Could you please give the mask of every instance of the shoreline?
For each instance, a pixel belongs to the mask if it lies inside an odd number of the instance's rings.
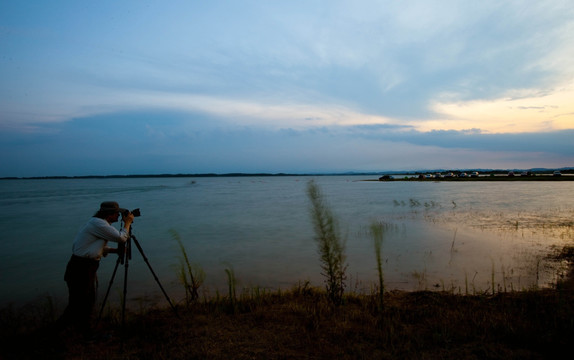
[[[80,175],[59,175],[37,176],[8,176],[0,177],[0,180],[56,180],[79,179],[127,179],[150,178],[191,178],[230,177],[312,177],[335,176],[366,176],[389,177],[387,176],[404,177],[415,178],[421,175],[443,173],[452,173],[457,174],[465,172],[469,174],[475,172],[482,174],[477,177],[468,176],[463,178],[455,177],[452,178],[444,177],[442,179],[450,180],[455,179],[480,179],[488,177],[507,178],[505,177],[524,180],[531,178],[547,177],[561,178],[571,178],[567,180],[574,180],[574,168],[561,168],[555,170],[563,172],[561,176],[552,176],[553,169],[548,169],[531,171],[529,176],[521,176],[521,171],[515,170],[515,177],[508,176],[508,171],[494,170],[490,169],[466,170],[427,170],[405,171],[377,171],[328,173],[315,173],[311,172],[305,173],[266,173],[262,172],[258,173],[243,173],[239,172],[229,173],[192,173],[160,174],[138,174]]]
[[[389,291],[381,295],[375,288],[370,295],[347,294],[339,306],[330,302],[324,288],[312,287],[305,283],[282,292],[257,292],[223,295],[215,299],[182,300],[176,303],[177,312],[167,306],[142,307],[128,312],[124,324],[120,308],[110,306],[100,321],[95,334],[87,339],[72,329],[56,329],[54,311],[49,305],[27,308],[20,315],[7,308],[1,313],[4,326],[0,334],[0,358],[29,359],[44,358],[77,359],[145,358],[150,359],[340,359],[412,359],[431,358],[454,359],[533,359],[558,358],[571,349],[571,340],[574,335],[574,291],[571,272],[551,289],[533,289],[522,291],[505,291],[497,290],[475,294],[458,294],[447,291]],[[573,264],[574,247],[567,247],[555,258]]]

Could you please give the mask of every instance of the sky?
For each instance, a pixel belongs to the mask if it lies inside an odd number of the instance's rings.
[[[574,7],[570,0],[535,1],[322,0],[253,0],[231,1],[158,0],[92,1],[53,0],[49,1],[0,1],[0,177],[225,173],[317,173],[433,169],[507,169],[574,167]]]

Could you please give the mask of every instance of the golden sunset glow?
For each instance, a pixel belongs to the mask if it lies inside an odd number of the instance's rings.
[[[437,102],[431,108],[438,113],[443,114],[443,118],[424,122],[417,125],[417,129],[422,131],[439,130],[458,130],[479,129],[484,132],[493,133],[543,132],[570,129],[574,129],[574,86],[570,85],[556,90],[551,93],[537,96],[516,94],[516,97],[507,97],[489,101],[485,100],[464,102],[443,103]]]

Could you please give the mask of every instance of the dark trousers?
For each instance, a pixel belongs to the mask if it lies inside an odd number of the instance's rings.
[[[63,314],[60,320],[65,325],[74,325],[80,332],[89,332],[91,329],[91,318],[96,298],[96,282],[97,280],[96,273],[99,266],[99,261],[80,257],[73,255],[67,265],[64,279],[68,285],[69,295],[68,305]]]

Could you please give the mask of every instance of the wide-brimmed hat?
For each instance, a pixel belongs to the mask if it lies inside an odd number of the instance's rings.
[[[118,203],[114,201],[107,201],[101,203],[99,211],[102,212],[109,213],[120,212],[124,213],[128,209],[120,208]]]

